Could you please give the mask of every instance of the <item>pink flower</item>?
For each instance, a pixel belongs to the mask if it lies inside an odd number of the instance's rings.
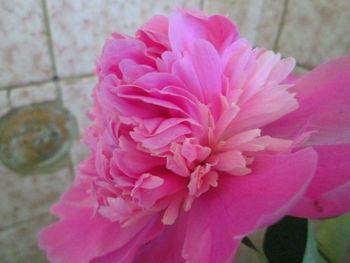
[[[341,58],[322,65],[300,79],[288,78],[295,64],[294,60],[261,48],[254,48],[245,40],[240,38],[236,26],[224,16],[207,16],[198,12],[178,10],[169,17],[155,16],[138,31],[135,38],[114,33],[106,43],[97,66],[98,83],[93,93],[94,107],[90,114],[94,124],[86,131],[84,141],[91,150],[90,158],[82,162],[73,185],[51,209],[61,220],[41,231],[39,242],[52,262],[72,263],[87,262],[226,262],[233,257],[242,237],[258,229],[274,223],[286,214],[310,218],[320,218],[338,215],[350,211],[350,56]]]

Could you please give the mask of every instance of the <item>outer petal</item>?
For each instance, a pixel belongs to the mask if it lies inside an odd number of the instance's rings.
[[[295,87],[289,91],[295,92],[300,105],[298,109],[264,128],[263,132],[269,135],[285,138],[290,138],[298,136],[303,132],[315,130],[319,132],[313,134],[308,142],[308,145],[343,144],[350,143],[350,56],[346,56],[321,65],[314,70],[300,78],[295,84]]]
[[[120,249],[133,250],[146,242],[150,238],[152,238],[161,231],[160,219],[155,215],[148,215],[131,225],[126,227],[121,227],[117,222],[112,222],[98,214],[94,214],[93,203],[82,187],[77,186],[77,182],[73,187],[68,190],[62,197],[60,201],[52,208],[52,212],[61,217],[60,221],[47,227],[40,232],[38,238],[40,248],[46,251],[50,262],[59,263],[86,263],[93,259],[113,252],[116,253]]]
[[[313,148],[317,151],[319,159],[316,174],[309,187],[303,199],[293,210],[291,214],[296,216],[312,218],[322,218],[326,217],[337,216],[350,211],[350,144],[345,145],[316,146]]]
[[[134,237],[126,244],[122,247],[108,254],[101,257],[93,259],[90,263],[109,263],[113,262],[124,263],[128,263],[135,262],[134,260],[135,256],[138,252],[141,246],[145,245],[146,243],[150,241],[154,238],[163,230],[163,226],[160,222],[159,217],[155,217]]]
[[[306,149],[293,154],[279,155],[266,155],[257,157],[254,163],[253,173],[242,177],[226,176],[221,175],[218,188],[212,189],[193,205],[189,216],[184,247],[184,254],[189,262],[225,262],[232,257],[238,246],[241,238],[259,228],[272,224],[284,216],[287,212],[303,194],[312,178],[316,167],[317,157],[313,149]]]
[[[149,224],[149,218],[140,221],[130,226],[122,228],[118,223],[112,223],[98,214],[92,217],[93,209],[86,209],[84,210],[79,210],[80,217],[64,219],[44,229],[39,235],[39,246],[46,251],[51,262],[74,263],[83,263],[88,262],[94,258],[104,255],[123,247],[145,227]]]
[[[212,189],[196,200],[188,214],[182,214],[173,226],[168,227],[166,231],[144,248],[137,262],[185,262],[178,256],[181,255],[189,262],[217,263],[226,262],[234,255],[242,237],[260,227],[266,226],[273,223],[282,217],[295,203],[303,194],[312,178],[315,170],[317,157],[315,152],[311,149],[305,149],[293,154],[281,155],[265,155],[256,158],[253,169],[254,173],[241,177],[237,177],[221,174],[218,188]]]
[[[299,109],[292,113],[264,128],[263,132],[270,135],[277,135],[284,138],[296,137],[302,133],[314,130],[306,145],[313,145],[320,156],[319,165],[316,175],[304,197],[292,214],[305,217],[318,218],[334,216],[350,211],[349,198],[350,188],[349,184],[350,176],[350,68],[350,56],[346,56],[326,63],[318,67],[310,73],[302,77],[296,82],[294,90],[297,94],[300,105]]]

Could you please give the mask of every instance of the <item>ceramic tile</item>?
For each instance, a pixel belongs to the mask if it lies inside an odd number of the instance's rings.
[[[125,33],[132,34],[136,28],[146,21],[151,15],[162,13],[169,13],[169,10],[176,6],[194,6],[199,7],[199,0],[192,0],[188,1],[182,0],[142,0],[120,1],[116,0],[100,1],[99,0],[91,1],[75,0],[77,1],[61,0],[56,1],[48,0],[48,8],[49,14],[58,74],[60,76],[68,76],[91,73],[93,71],[96,58],[100,51],[105,40],[112,32],[119,31]]]
[[[7,92],[8,91],[3,90],[1,91],[0,89],[0,116],[4,115],[5,114],[6,114],[9,109],[8,99]]]
[[[94,87],[97,81],[95,77],[88,77],[90,78],[85,78],[74,80],[61,81],[59,84],[61,90],[63,103],[65,107],[74,115],[77,120],[79,128],[79,133],[82,134],[83,130],[88,126],[90,121],[87,116],[87,111],[91,108],[92,98],[91,96],[93,87]]]
[[[301,64],[308,67],[312,67],[326,60],[338,57],[350,52],[350,28],[349,24],[350,20],[350,1],[344,0],[335,0],[331,1],[325,0],[312,0],[308,1],[298,0],[290,0],[288,6],[285,19],[285,23],[282,29],[278,49],[281,52],[285,55],[296,57],[297,61]]]
[[[61,92],[64,105],[75,117],[77,121],[78,125],[79,133],[79,137],[73,143],[71,151],[71,156],[73,163],[74,167],[76,167],[78,163],[86,157],[88,152],[87,147],[80,143],[80,139],[83,133],[84,129],[88,127],[91,122],[87,116],[87,112],[90,108],[92,103],[91,93],[94,86],[97,80],[93,77],[70,81],[64,81],[60,83]]]
[[[59,196],[69,184],[71,180],[69,169],[64,167],[59,171],[46,174],[26,175],[18,175],[7,169],[0,162],[0,201],[0,212],[1,218],[0,225],[0,229],[4,228],[15,223],[32,217],[44,211],[48,211],[53,202],[55,202]]]
[[[26,0],[28,1],[14,0],[12,1],[0,0],[0,30],[1,34],[0,49],[0,87],[14,85],[47,79],[51,78],[53,74],[49,54],[47,37],[44,24],[42,1],[36,0]]]
[[[48,262],[44,253],[38,248],[37,243],[37,234],[39,230],[50,223],[54,220],[52,216],[47,214],[43,214],[31,220],[22,223],[14,227],[1,232],[0,233],[0,262],[12,263],[29,262],[41,263]]]
[[[51,82],[44,84],[40,85],[36,85],[18,88],[14,89],[10,91],[10,97],[11,105],[14,107],[22,106],[37,103],[54,100],[56,99],[56,88],[55,83]]]
[[[212,14],[216,13],[228,16],[235,21],[239,28],[242,36],[250,40],[253,44],[272,49],[277,35],[283,9],[284,0],[228,0],[224,1],[208,0],[204,0],[204,10]]]

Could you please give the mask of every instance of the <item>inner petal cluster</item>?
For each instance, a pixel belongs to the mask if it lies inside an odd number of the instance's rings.
[[[186,44],[185,50],[172,49],[167,41],[160,43],[158,37],[142,30],[137,39],[116,35],[106,44],[98,66],[99,82],[94,92],[95,107],[91,114],[94,123],[85,136],[85,141],[92,150],[91,158],[85,161],[81,167],[81,173],[90,174],[91,190],[95,200],[97,212],[113,221],[117,221],[124,225],[129,224],[146,214],[158,212],[163,213],[163,224],[173,224],[181,210],[188,211],[195,200],[220,184],[221,174],[232,176],[253,176],[255,155],[271,152],[286,152],[291,147],[292,141],[275,138],[262,134],[261,128],[266,125],[295,109],[297,105],[294,95],[287,90],[291,87],[283,82],[294,66],[293,59],[281,59],[280,55],[263,49],[254,49],[244,39],[237,39],[226,45],[219,48],[208,40],[194,40],[192,44]]]

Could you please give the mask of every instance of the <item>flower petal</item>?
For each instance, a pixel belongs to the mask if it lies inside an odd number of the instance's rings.
[[[350,144],[344,145],[315,146],[314,148],[318,154],[318,167],[315,176],[303,198],[293,210],[291,214],[297,216],[311,218],[321,218],[337,216],[350,211],[350,195],[348,194],[350,191]]]
[[[296,137],[304,132],[316,130],[317,132],[312,134],[310,140],[308,140],[308,145],[319,145],[342,144],[350,143],[350,56],[346,56],[338,59],[333,60],[319,66],[308,74],[305,75],[296,81],[295,86],[291,91],[295,92],[300,105],[298,109],[275,122],[265,127],[262,131],[266,134],[282,138],[291,138]]]
[[[139,249],[148,242],[155,238],[163,229],[163,225],[159,224],[159,218],[156,217],[146,226],[131,240],[125,245],[121,248],[114,251],[108,254],[98,258],[94,258],[90,263],[111,263],[109,262],[127,263],[133,262],[134,259]]]
[[[183,213],[177,219],[175,224],[166,227],[162,233],[155,239],[141,248],[140,252],[133,262],[136,263],[152,263],[156,262],[177,263],[185,263],[185,260],[182,256],[182,251],[186,228],[187,214]]]
[[[44,229],[39,235],[39,247],[47,251],[47,255],[51,262],[74,263],[85,263],[96,257],[104,255],[122,247],[130,241],[140,231],[149,223],[150,218],[145,218],[130,226],[126,227],[122,227],[117,223],[113,223],[107,219],[98,214],[93,217],[93,209],[81,209],[75,208],[79,215],[72,218],[65,218],[58,222]]]
[[[120,38],[112,37],[106,41],[101,55],[97,63],[97,73],[101,78],[106,76],[111,73],[115,74],[120,77],[121,75],[119,64],[123,59],[129,59],[139,64],[143,64],[148,65],[155,66],[155,61],[146,55],[146,48],[145,44],[138,40],[129,38]]]
[[[303,194],[311,180],[315,170],[317,157],[315,152],[309,148],[292,154],[278,155],[266,155],[258,156],[254,163],[252,174],[241,177],[237,177],[221,174],[218,187],[206,193],[199,199],[194,202],[189,214],[186,236],[184,246],[184,255],[188,262],[227,262],[235,251],[241,238],[260,227],[264,227],[275,222],[287,213],[287,212]]]
[[[201,39],[209,41],[219,52],[224,50],[228,46],[237,39],[239,34],[236,26],[227,18],[223,16],[215,15],[209,17],[197,11],[178,10],[170,17],[169,24],[169,37],[172,50],[177,51],[182,51],[187,50],[196,39]]]

